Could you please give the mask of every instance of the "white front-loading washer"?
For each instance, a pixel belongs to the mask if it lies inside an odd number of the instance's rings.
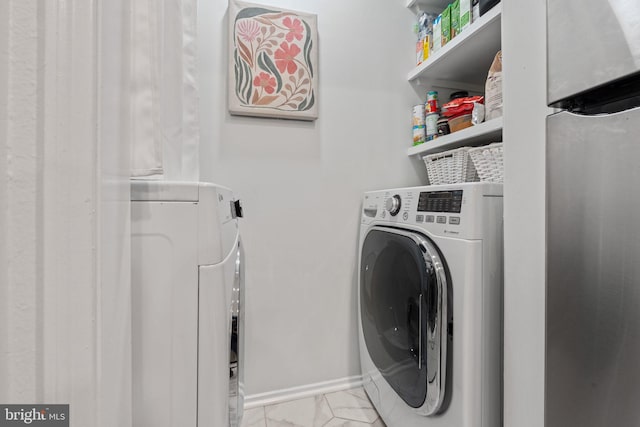
[[[360,357],[365,390],[388,427],[500,427],[502,418],[502,256],[503,193],[501,184],[483,183],[461,184],[404,188],[369,192],[364,195],[361,220],[358,292]]]
[[[243,275],[243,250],[238,227],[238,217],[242,216],[242,208],[230,189],[213,184],[198,182],[173,182],[154,180],[133,180],[131,184],[132,302],[132,375],[133,425],[137,427],[237,427],[241,422],[243,404]]]

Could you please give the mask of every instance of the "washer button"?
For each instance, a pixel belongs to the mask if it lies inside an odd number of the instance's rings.
[[[449,224],[455,225],[459,225],[460,223],[460,217],[451,216],[450,218],[449,216]]]
[[[415,221],[420,223],[424,221],[424,216],[422,215],[416,215]]]
[[[445,216],[438,216],[437,219],[437,223],[442,224],[446,224],[447,222],[447,217]]]
[[[435,220],[435,219],[434,215],[426,215],[426,217],[425,222],[429,223],[433,223]]]
[[[409,214],[409,213],[405,211],[403,214],[403,218],[404,220],[408,220]]]

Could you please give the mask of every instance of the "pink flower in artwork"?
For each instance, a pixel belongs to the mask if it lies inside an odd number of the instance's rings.
[[[280,46],[280,48],[275,53],[275,59],[276,65],[280,73],[284,73],[285,69],[287,70],[289,74],[293,74],[297,70],[297,66],[293,59],[302,51],[297,45],[293,44],[289,45],[288,43],[284,42]]]
[[[274,77],[267,73],[262,72],[254,78],[253,83],[254,87],[262,87],[269,95],[275,92],[276,81]]]
[[[252,42],[260,32],[259,24],[253,20],[246,19],[241,21],[238,25],[238,29],[237,33],[247,42]]]
[[[291,43],[295,37],[298,40],[302,40],[304,29],[299,19],[292,20],[290,17],[286,17],[283,21],[284,26],[290,29],[286,36],[286,40]]]

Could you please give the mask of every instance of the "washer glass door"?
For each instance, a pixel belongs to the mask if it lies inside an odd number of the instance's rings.
[[[445,268],[433,243],[421,234],[392,228],[373,227],[367,234],[363,244],[360,269],[360,300],[362,329],[369,355],[381,374],[396,392],[409,406],[420,409],[420,414],[429,415],[438,412],[444,400],[447,351],[447,282]]]

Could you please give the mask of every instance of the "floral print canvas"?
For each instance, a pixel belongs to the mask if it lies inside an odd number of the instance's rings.
[[[232,114],[305,120],[314,120],[318,118],[317,97],[318,69],[317,15],[316,15],[238,1],[230,0],[229,17],[230,48],[229,67],[229,109]]]

